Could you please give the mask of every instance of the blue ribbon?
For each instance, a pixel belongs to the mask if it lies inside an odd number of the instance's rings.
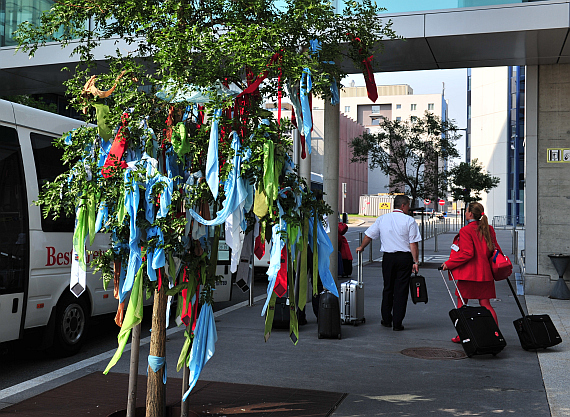
[[[281,240],[281,236],[280,231],[286,229],[282,229],[281,226],[276,224],[272,228],[272,244],[270,252],[270,264],[267,273],[268,279],[269,281],[267,289],[267,297],[262,311],[261,316],[265,315],[275,284],[278,272],[281,267],[281,252],[285,244],[285,242]]]
[[[125,197],[125,207],[129,215],[129,222],[130,230],[129,245],[130,251],[127,272],[122,291],[127,292],[131,290],[134,280],[134,278],[142,263],[142,259],[140,245],[140,240],[141,234],[140,230],[136,225],[136,214],[139,206],[140,194],[138,183],[131,176],[130,170],[126,170],[125,175],[125,184],[127,191]]]
[[[318,256],[318,268],[320,277],[324,287],[336,296],[339,296],[337,288],[329,268],[330,264],[330,255],[333,251],[333,246],[328,236],[323,227],[322,222],[318,221],[317,224],[317,240],[316,244]],[[309,244],[314,254],[315,250],[313,239],[313,228],[314,218],[309,218]]]
[[[101,145],[99,151],[99,153],[98,168],[102,168],[107,158],[109,153],[112,146],[112,140],[106,141],[102,139],[101,140]]]
[[[221,118],[222,110],[217,108],[214,112],[212,119],[209,144],[206,165],[206,180],[214,198],[217,200],[219,183],[219,167],[218,144],[218,139],[219,119]]]
[[[305,68],[302,75],[301,79],[300,88],[300,100],[302,109],[303,119],[303,130],[305,138],[307,150],[307,154],[311,154],[311,137],[312,123],[311,110],[309,100],[309,94],[312,89],[312,80],[311,73],[309,68]]]
[[[148,363],[154,373],[157,373],[163,366],[164,368],[163,379],[163,384],[166,384],[167,380],[167,369],[166,358],[164,357],[159,357],[151,355],[149,355],[148,358]],[[148,374],[148,368],[147,370],[147,376]]]
[[[225,199],[222,205],[222,209],[216,213],[216,218],[211,220],[205,220],[196,212],[192,209],[187,209],[192,217],[202,224],[209,226],[219,225],[225,222],[229,215],[233,213],[247,197],[247,191],[244,180],[241,176],[241,162],[242,158],[239,154],[240,146],[240,139],[235,131],[231,133],[232,139],[231,147],[234,151],[234,156],[232,162],[232,167],[227,179],[224,184]]]
[[[205,364],[213,355],[215,351],[215,344],[217,340],[217,333],[211,304],[206,304],[202,306],[196,325],[194,333],[194,337],[189,360],[189,389],[183,396],[183,401],[185,401],[194,387]]]
[[[99,208],[96,219],[95,233],[98,233],[106,222],[108,218],[108,208],[105,201],[102,201],[99,206]]]

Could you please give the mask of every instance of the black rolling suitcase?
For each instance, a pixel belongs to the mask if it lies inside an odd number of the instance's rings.
[[[416,274],[410,278],[410,293],[412,301],[415,304],[419,302],[428,303],[428,296],[426,282],[424,277]]]
[[[526,315],[522,307],[514,289],[508,277],[507,281],[519,309],[521,313],[522,317],[513,322],[523,349],[527,350],[544,349],[559,344],[562,340],[550,317],[546,314],[538,315]]]
[[[439,267],[440,272],[452,301],[456,308],[449,311],[449,315],[461,340],[462,347],[469,358],[475,355],[491,354],[495,355],[502,351],[507,344],[489,310],[484,307],[473,307],[465,305],[459,308],[456,307],[455,301],[448,286],[441,267]],[[459,295],[463,301],[463,299],[455,281],[453,280]]]
[[[287,296],[282,297],[277,297],[275,306],[273,322],[272,327],[274,329],[289,329],[290,325],[290,311],[289,300]]]
[[[337,297],[326,289],[320,295],[319,299],[318,322],[318,338],[336,338],[341,339],[341,323],[339,301]]]

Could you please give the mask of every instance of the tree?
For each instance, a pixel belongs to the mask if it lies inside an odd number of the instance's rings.
[[[23,22],[16,35],[20,48],[32,55],[49,40],[71,47],[80,60],[67,83],[72,105],[98,127],[84,126],[55,141],[63,150],[69,170],[43,188],[38,203],[44,205],[44,215],[77,215],[74,245],[80,269],[85,269],[84,246],[99,231],[111,235],[110,249],[96,260],[106,285],[113,281],[120,302],[116,320],[121,326],[119,348],[108,369],[118,360],[132,328],[141,320],[141,294],[154,294],[153,323],[146,416],[164,416],[163,373],[166,295],[178,295],[180,305],[193,305],[181,313],[187,324],[186,340],[180,356],[179,367],[191,364],[194,383],[212,348],[203,344],[214,339],[215,326],[211,310],[221,226],[225,221],[226,239],[238,257],[244,230],[251,231],[258,216],[262,235],[268,237],[286,260],[287,274],[279,274],[280,262],[270,264],[267,306],[275,303],[276,291],[287,290],[294,301],[293,265],[306,263],[307,245],[319,245],[324,236],[320,232],[322,216],[331,210],[311,194],[291,164],[290,124],[262,108],[262,97],[289,97],[299,103],[296,121],[306,120],[304,132],[310,133],[310,93],[333,101],[338,94],[337,81],[345,76],[343,61],[351,58],[362,71],[369,74],[371,57],[381,49],[381,38],[395,38],[390,21],[385,25],[376,17],[380,9],[369,0],[348,2],[343,15],[336,15],[328,0],[188,0],[180,2],[165,0],[99,0],[61,0],[42,16],[40,26]],[[103,64],[95,59],[96,47],[121,43]],[[295,302],[291,301],[291,340],[298,342]],[[313,261],[329,259],[324,247],[315,251]],[[267,309],[265,339],[271,331],[272,309]],[[130,292],[130,302],[123,322],[124,301]],[[325,288],[328,268],[319,268]],[[300,273],[300,289],[307,277]]]
[[[492,189],[498,186],[501,178],[493,176],[488,172],[485,172],[482,164],[477,159],[473,159],[470,163],[462,162],[450,170],[450,176],[451,190],[454,200],[458,200],[464,201],[466,205],[471,202],[475,202],[480,200],[482,192],[488,193]]]
[[[455,143],[458,136],[456,132],[457,128],[452,121],[444,121],[439,117],[427,111],[422,118],[412,117],[408,120],[390,120],[386,118],[381,118],[378,131],[374,133],[366,133],[352,140],[350,144],[353,153],[352,162],[368,162],[371,169],[378,168],[389,177],[391,191],[409,194],[414,204],[418,198],[427,198],[436,199],[445,196],[447,185],[448,175],[439,161],[459,156]]]

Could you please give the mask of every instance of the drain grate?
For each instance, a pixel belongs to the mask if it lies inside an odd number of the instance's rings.
[[[455,360],[462,359],[466,358],[467,356],[463,351],[429,347],[417,347],[413,348],[408,348],[401,351],[402,354],[411,357],[423,359]]]

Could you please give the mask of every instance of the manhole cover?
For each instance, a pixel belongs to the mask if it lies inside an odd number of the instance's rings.
[[[402,354],[408,356],[416,358],[427,359],[433,359],[452,360],[463,359],[467,357],[467,356],[463,351],[429,347],[417,347],[413,348],[408,348],[401,351]]]

